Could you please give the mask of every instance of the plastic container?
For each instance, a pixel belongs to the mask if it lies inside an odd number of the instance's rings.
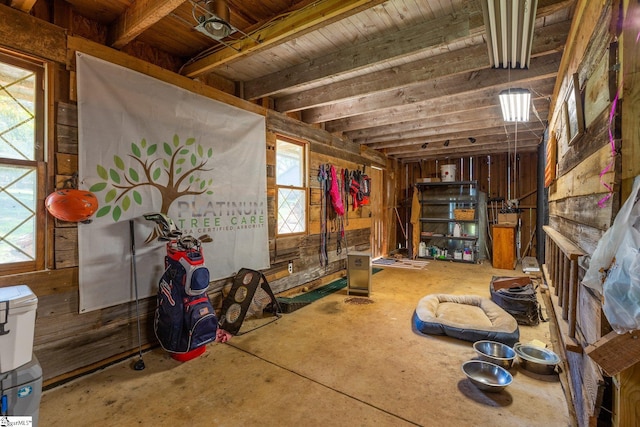
[[[31,417],[31,426],[38,427],[39,409],[42,391],[42,369],[36,356],[32,354],[32,359],[27,363],[12,371],[0,375],[0,395],[3,399],[3,406],[2,415],[21,417]],[[0,425],[6,425],[2,423],[2,418],[0,415]]]
[[[425,242],[420,242],[419,245],[419,256],[422,257],[426,257],[427,255],[427,247]]]
[[[25,364],[29,363],[32,359],[36,312],[38,299],[27,285],[17,285],[9,287],[0,288],[0,373],[11,371]]]
[[[443,165],[440,167],[441,173],[441,178],[442,182],[451,182],[455,181],[456,171],[456,165],[452,164],[447,164],[449,165]]]

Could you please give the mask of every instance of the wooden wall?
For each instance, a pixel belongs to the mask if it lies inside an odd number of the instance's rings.
[[[592,254],[603,234],[611,225],[620,205],[622,173],[620,152],[638,146],[637,136],[634,141],[621,130],[621,119],[626,113],[621,110],[619,102],[614,109],[614,99],[622,77],[618,71],[621,59],[619,47],[614,41],[620,30],[623,15],[620,2],[616,0],[598,1],[579,0],[577,4],[574,19],[563,57],[551,107],[549,131],[554,133],[557,140],[557,148],[550,145],[548,149],[556,150],[557,164],[546,166],[556,168],[556,179],[549,187],[549,225],[587,253]],[[579,286],[575,341],[560,333],[568,363],[571,395],[580,426],[597,425],[598,417],[627,419],[637,406],[637,397],[623,396],[624,405],[620,405],[613,417],[607,414],[611,407],[601,411],[604,394],[612,391],[606,387],[608,381],[601,367],[583,351],[597,342],[611,330],[602,312],[600,295],[583,286]],[[584,132],[573,139],[569,136],[565,103],[569,96],[572,85],[579,89],[578,101],[583,105]],[[625,376],[625,386],[638,382],[637,369],[634,380],[632,376]],[[579,277],[583,277],[588,261],[587,257],[581,261]],[[611,148],[610,134],[614,140]],[[613,188],[611,194],[606,186]],[[638,425],[624,423],[617,425]]]
[[[373,166],[384,167],[387,161],[382,155],[372,150],[365,149],[362,153],[360,147],[312,126],[304,124],[270,109],[267,113],[267,193],[270,216],[269,229],[272,280],[270,282],[274,292],[281,292],[304,283],[311,287],[323,283],[322,277],[336,277],[343,274],[346,264],[346,250],[369,250],[371,243],[371,207],[363,206],[354,211],[350,207],[344,222],[345,237],[342,243],[342,252],[338,255],[337,250],[338,225],[335,220],[329,222],[330,236],[328,247],[328,266],[321,266],[319,260],[320,234],[321,187],[318,178],[319,165],[333,164],[337,169],[359,170]],[[310,155],[308,172],[309,190],[309,234],[304,236],[284,237],[275,237],[275,210],[275,142],[277,134],[308,142]],[[293,274],[288,274],[288,261],[293,261]]]
[[[370,248],[371,214],[368,207],[349,212],[349,223],[345,230],[346,242],[340,255],[336,254],[336,248],[330,246],[329,264],[325,267],[319,265],[319,184],[316,178],[319,164],[328,163],[353,170],[374,165],[386,170],[387,160],[383,155],[347,142],[322,130],[232,96],[227,93],[169,71],[170,64],[155,65],[147,62],[147,49],[140,51],[141,59],[111,49],[99,43],[101,37],[92,37],[94,41],[75,35],[67,36],[65,30],[4,6],[0,5],[0,46],[15,50],[48,60],[50,84],[48,139],[49,151],[47,193],[62,186],[64,182],[78,168],[78,147],[77,114],[75,103],[75,50],[81,51],[197,93],[265,116],[267,132],[267,195],[269,218],[269,249],[271,268],[264,272],[274,292],[282,292],[301,285],[318,286],[344,275],[347,249],[363,250]],[[48,268],[42,271],[17,275],[0,275],[0,287],[27,283],[38,297],[34,350],[42,366],[45,386],[83,373],[136,352],[138,347],[134,301],[82,314],[78,314],[78,262],[77,225],[51,219],[47,231]],[[275,139],[278,134],[306,141],[309,145],[310,219],[310,233],[304,236],[281,238],[275,237]],[[152,318],[155,307],[155,297],[141,300],[142,342],[143,347],[157,345],[152,329]],[[213,284],[210,297],[218,307],[229,280],[220,280]],[[83,34],[90,35],[92,28],[99,32],[101,27],[89,25],[84,19],[79,21]],[[293,275],[288,272],[288,262],[293,262]],[[64,19],[70,25],[79,20]],[[78,34],[76,26],[69,33]],[[386,194],[380,201],[385,204]],[[164,58],[161,54],[151,57]]]
[[[487,194],[487,200],[507,200],[509,195],[509,185],[511,185],[511,199],[519,199],[521,225],[520,230],[520,240],[521,256],[537,256],[536,222],[537,214],[537,167],[538,157],[537,152],[522,152],[515,156],[506,154],[460,158],[446,158],[402,165],[397,173],[401,176],[401,201],[399,205],[399,211],[402,219],[405,224],[409,223],[410,214],[409,210],[412,186],[421,178],[440,178],[440,167],[444,164],[455,164],[457,173],[456,180],[477,180],[479,190]],[[398,243],[405,244],[403,234],[396,233]],[[488,213],[489,222],[494,219],[490,207]],[[495,201],[498,208],[506,205],[500,201]]]

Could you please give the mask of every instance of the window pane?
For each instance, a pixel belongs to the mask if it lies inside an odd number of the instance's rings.
[[[303,146],[284,141],[278,140],[276,150],[276,181],[277,185],[293,186],[302,187],[304,184],[303,165],[304,167]]]
[[[25,160],[35,160],[35,96],[36,72],[24,69],[4,63],[0,63],[0,157]]]
[[[37,190],[37,169],[29,167],[0,166],[0,264],[28,261],[33,261],[35,257],[36,210]]]
[[[304,232],[306,223],[305,212],[306,201],[305,194],[305,190],[278,188],[278,233],[281,234]]]

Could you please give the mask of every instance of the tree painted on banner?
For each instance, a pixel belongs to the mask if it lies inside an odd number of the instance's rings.
[[[214,179],[204,177],[204,172],[211,171],[206,166],[213,153],[212,147],[207,150],[200,144],[196,144],[195,138],[188,138],[182,145],[178,135],[174,135],[172,143],[163,142],[160,151],[158,143],[148,144],[145,138],[138,144],[132,142],[128,156],[132,160],[129,167],[117,153],[113,158],[113,165],[97,164],[97,174],[103,180],[91,186],[90,191],[96,193],[107,191],[103,198],[104,202],[95,217],[103,217],[110,214],[115,222],[134,204],[143,205],[143,196],[139,190],[143,187],[150,186],[158,190],[162,197],[161,212],[166,214],[173,201],[182,196],[189,195],[214,194],[209,189]]]

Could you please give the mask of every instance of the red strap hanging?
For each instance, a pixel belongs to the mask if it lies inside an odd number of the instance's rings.
[[[336,170],[332,164],[330,167],[330,172],[331,176],[330,181],[330,188],[329,192],[332,204],[333,207],[337,215],[341,216],[344,215],[344,207],[341,196],[340,185],[338,180]]]

